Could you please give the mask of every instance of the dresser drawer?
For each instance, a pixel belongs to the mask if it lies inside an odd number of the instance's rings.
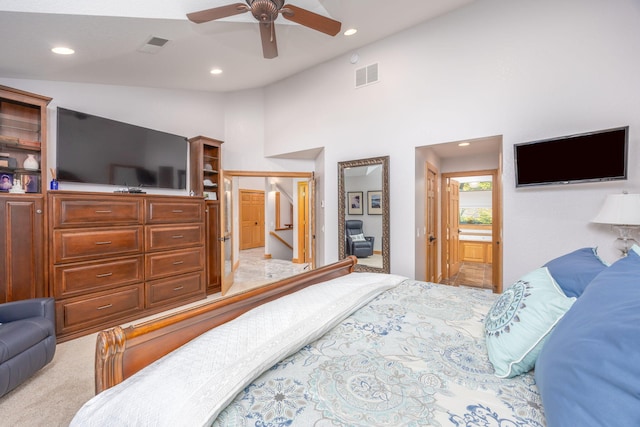
[[[136,224],[141,224],[143,220],[143,201],[134,199],[128,200],[117,199],[93,200],[77,198],[71,196],[53,197],[53,227],[73,227],[97,225]]]
[[[145,256],[145,276],[147,280],[153,279],[204,269],[205,255],[204,247],[196,248],[150,254]]]
[[[146,307],[151,308],[178,302],[184,303],[186,298],[191,297],[198,297],[205,298],[204,271],[199,271],[163,279],[147,282],[145,287],[146,297]]]
[[[85,296],[56,301],[56,326],[58,334],[68,333],[103,324],[109,324],[120,320],[125,317],[137,314],[144,310],[144,288],[143,283]]]
[[[169,225],[165,226],[161,225],[147,226],[145,236],[145,245],[146,251],[156,251],[200,245],[204,245],[204,229],[203,224],[188,224],[186,225]]]
[[[90,258],[134,254],[140,253],[143,249],[143,226],[130,226],[130,227],[58,230],[53,231],[53,262],[57,263],[81,260]]]
[[[204,200],[196,199],[185,200],[180,202],[170,201],[165,201],[156,199],[147,200],[146,220],[147,224],[170,223],[199,222],[204,221]]]
[[[60,265],[54,267],[53,281],[54,297],[59,298],[67,297],[143,282],[144,276],[143,255],[139,256]]]

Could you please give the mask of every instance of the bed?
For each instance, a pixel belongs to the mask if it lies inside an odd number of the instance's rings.
[[[560,388],[541,395],[537,382],[559,386],[549,379],[565,368],[567,336],[548,345],[578,297],[566,295],[566,290],[554,278],[573,271],[560,261],[528,273],[499,296],[485,290],[421,282],[397,275],[352,272],[357,259],[353,257],[252,291],[127,328],[115,328],[99,333],[96,351],[96,396],[84,405],[72,420],[71,426],[133,425],[166,426],[401,426],[501,426],[610,425],[577,421],[566,395],[590,394]],[[565,400],[562,407],[550,402],[555,418],[552,424],[545,413],[547,403],[558,399],[558,394]],[[609,267],[597,258],[598,268],[588,272],[591,279]],[[544,378],[533,368],[538,358],[545,361]],[[623,409],[636,422],[636,410]],[[547,319],[539,328],[540,308]],[[552,354],[544,354],[548,346],[554,347]],[[533,335],[522,343],[524,335]]]

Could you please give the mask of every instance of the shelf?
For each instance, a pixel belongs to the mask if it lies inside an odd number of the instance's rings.
[[[0,150],[4,151],[6,150],[13,151],[31,151],[39,153],[41,150],[41,143],[38,141],[34,141],[21,139],[0,135]]]
[[[33,119],[28,119],[19,117],[4,113],[0,113],[0,128],[16,129],[17,130],[31,132],[36,133],[40,133],[41,127],[39,120]]]
[[[215,174],[213,175],[220,173],[216,170],[208,170],[204,169],[203,172],[206,174]]]
[[[39,169],[37,170],[21,168],[17,168],[13,169],[4,167],[0,167],[0,173],[10,173],[16,175],[16,174],[23,175],[33,175],[40,174],[41,170]]]

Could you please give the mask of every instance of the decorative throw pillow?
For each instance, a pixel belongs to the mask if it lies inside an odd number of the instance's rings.
[[[530,370],[534,367],[537,356],[551,330],[574,302],[576,298],[570,298],[565,295],[551,276],[547,268],[543,267],[526,274],[505,291],[494,303],[485,318],[485,335],[488,355],[497,376],[503,378],[510,378]]]
[[[366,239],[364,235],[362,234],[355,234],[350,236],[352,241],[355,242],[362,241],[366,241]]]
[[[548,268],[552,276],[568,297],[579,297],[583,292],[589,283],[600,273],[609,266],[597,255],[597,248],[593,248],[585,247],[551,260],[543,266]]]
[[[561,427],[578,426],[640,426],[640,342],[640,257],[637,252],[640,248],[634,246],[627,256],[617,261],[596,277],[551,334],[540,354],[536,366],[535,378],[540,392],[548,425]]]

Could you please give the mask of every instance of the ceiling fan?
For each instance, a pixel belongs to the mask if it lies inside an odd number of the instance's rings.
[[[259,23],[264,58],[271,59],[278,56],[274,22],[280,13],[286,19],[334,37],[340,31],[341,23],[329,18],[290,4],[284,4],[284,0],[246,0],[246,4],[236,3],[186,14],[187,18],[194,23],[203,23],[232,16],[250,11]]]

